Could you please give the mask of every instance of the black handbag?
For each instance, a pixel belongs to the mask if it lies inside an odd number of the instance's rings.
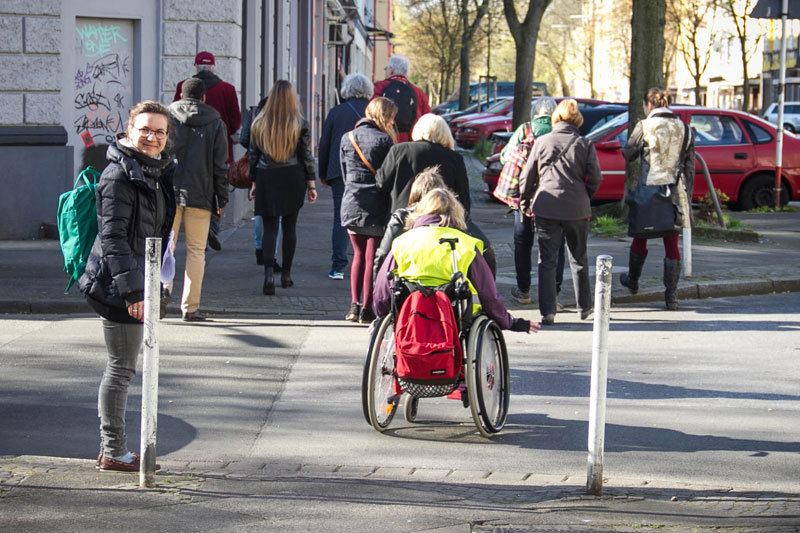
[[[672,185],[641,185],[634,189],[626,198],[626,202],[629,207],[628,226],[628,236],[645,239],[663,237],[681,231],[682,220],[678,208],[673,201],[673,195],[677,193]]]

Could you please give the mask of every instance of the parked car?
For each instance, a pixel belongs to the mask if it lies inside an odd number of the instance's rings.
[[[726,194],[737,207],[745,209],[774,205],[776,127],[759,118],[740,111],[676,105],[670,108],[695,130],[695,150],[706,161],[714,187]],[[595,196],[599,200],[619,200],[623,195],[625,176],[625,162],[621,151],[627,140],[628,130],[627,112],[587,135],[595,144],[603,177],[603,181]],[[782,202],[800,199],[800,139],[788,132],[784,137],[782,171]],[[698,161],[692,198],[696,201],[709,192]]]
[[[469,149],[475,146],[478,142],[488,139],[494,133],[500,131],[511,131],[513,106],[505,114],[492,117],[483,117],[465,121],[457,125],[454,134],[454,138],[458,146]],[[582,98],[575,98],[578,102],[580,110],[590,108],[609,103],[601,100]],[[454,127],[453,122],[450,123],[452,131]],[[564,98],[556,98],[557,102]]]
[[[488,82],[472,82],[470,85],[470,102],[486,101],[487,97],[487,90],[489,99],[493,100],[503,97],[513,97],[514,91],[514,81],[501,81],[492,83]],[[433,113],[441,115],[458,111],[458,89],[446,99],[446,101],[433,108]],[[542,82],[533,81],[532,84],[532,96],[547,96],[548,92],[546,84]]]
[[[450,121],[449,124],[451,131],[455,137],[455,133],[461,124],[474,120],[484,118],[504,115],[513,111],[513,98],[499,98],[494,104],[481,113],[465,114]]]
[[[487,159],[482,173],[483,179],[487,186],[487,190],[490,194],[496,186],[502,167],[500,163],[500,151],[508,142],[513,132],[500,131],[492,134],[488,139],[493,143],[492,154]],[[584,109],[581,112],[585,121],[579,130],[581,134],[585,136],[593,130],[600,127],[617,116],[627,111],[627,104],[606,104]]]
[[[495,104],[499,100],[493,100],[486,102],[488,101],[477,102],[471,105],[462,111],[455,111],[446,113],[441,115],[444,120],[448,123],[454,119],[465,115],[485,112],[489,107]]]
[[[783,118],[784,128],[792,133],[796,132],[800,132],[800,102],[784,102],[784,114]],[[778,121],[778,103],[772,103],[763,114],[763,118],[770,123],[777,125]]]

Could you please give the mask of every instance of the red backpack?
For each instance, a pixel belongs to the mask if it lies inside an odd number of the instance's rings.
[[[395,348],[397,377],[405,382],[429,385],[442,385],[454,383],[460,377],[462,366],[462,354],[454,312],[450,301],[444,292],[431,288],[421,287],[414,291],[405,299],[397,316],[395,332]]]

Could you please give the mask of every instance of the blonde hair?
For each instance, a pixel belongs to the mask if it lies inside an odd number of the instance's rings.
[[[454,149],[455,143],[450,130],[446,122],[441,116],[430,113],[421,116],[414,126],[411,136],[413,141],[425,140],[439,144],[449,149]]]
[[[568,122],[578,128],[583,124],[584,120],[579,110],[577,101],[573,99],[565,99],[560,102],[553,113],[551,122],[553,126],[562,121]]]
[[[398,109],[395,103],[390,99],[383,97],[378,97],[369,102],[365,110],[365,117],[373,121],[378,127],[382,131],[390,136],[393,143],[397,143],[397,131],[393,123],[393,121],[397,113]]]
[[[406,228],[410,228],[416,220],[425,215],[432,214],[438,214],[441,218],[440,226],[452,227],[466,232],[466,216],[463,208],[453,192],[446,188],[436,188],[431,190],[422,197],[416,205],[415,210],[409,216],[406,224]]]
[[[645,103],[648,103],[655,108],[664,107],[669,106],[670,101],[670,97],[668,91],[657,88],[650,88],[646,93],[643,99]]]
[[[411,206],[419,202],[420,198],[432,189],[439,188],[447,188],[440,173],[440,165],[434,165],[425,169],[416,175],[412,183],[410,191],[408,205]]]
[[[258,148],[276,162],[284,164],[296,150],[299,138],[302,118],[297,97],[291,83],[285,80],[278,80],[270,91],[265,105],[253,122],[251,128],[251,138]]]

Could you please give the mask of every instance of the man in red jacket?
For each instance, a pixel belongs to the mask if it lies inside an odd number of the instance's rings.
[[[217,111],[226,127],[228,146],[228,157],[226,162],[229,166],[233,161],[233,148],[232,135],[241,127],[241,111],[237,95],[234,86],[221,80],[215,73],[215,57],[210,52],[202,51],[196,55],[194,62],[197,72],[193,77],[203,81],[206,88],[205,102]],[[219,228],[218,216],[213,216],[211,224],[208,241],[209,246],[217,250],[222,249],[217,235]],[[177,84],[173,102],[181,99],[183,80]]]
[[[407,78],[410,67],[410,61],[404,56],[396,54],[390,57],[385,68],[386,79],[374,83],[374,94],[373,98],[383,96],[393,100],[398,108],[398,113],[395,119],[395,124],[398,130],[398,142],[406,142],[411,140],[411,132],[416,121],[423,115],[432,112],[427,96],[421,89],[410,82]]]

